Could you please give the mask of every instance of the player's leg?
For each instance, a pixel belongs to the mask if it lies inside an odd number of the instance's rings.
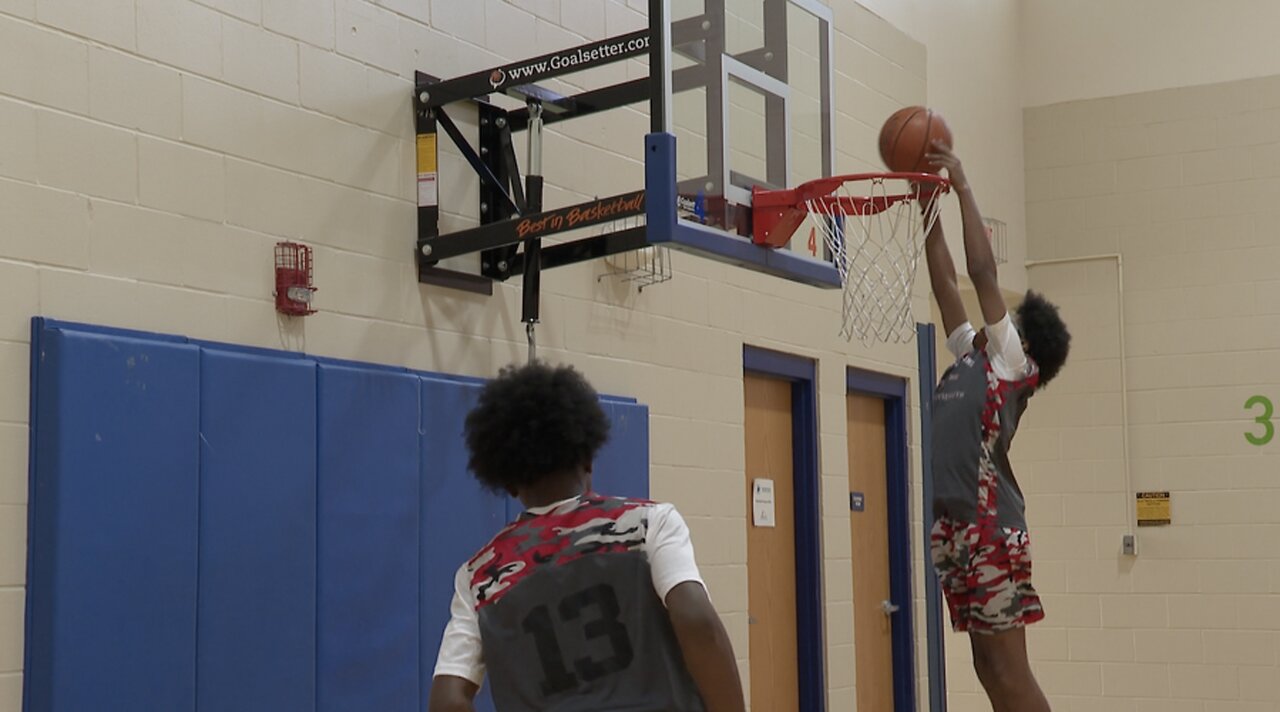
[[[1050,707],[1031,670],[1026,647],[1025,628],[1019,627],[1005,631],[990,633],[971,632],[970,637],[975,668],[980,681],[992,703],[994,712],[1049,712]]]
[[[1029,538],[1025,531],[1009,528],[979,527],[973,556],[970,561],[971,609],[973,620],[969,628],[975,668],[996,712],[1047,712],[1050,708],[1032,673],[1026,648],[1025,627],[1045,617],[1043,607],[1031,581]]]

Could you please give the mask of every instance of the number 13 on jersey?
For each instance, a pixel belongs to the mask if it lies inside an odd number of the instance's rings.
[[[542,688],[545,695],[551,696],[573,689],[580,681],[589,682],[629,667],[634,657],[633,647],[626,627],[619,621],[620,609],[614,589],[606,585],[599,585],[570,595],[561,600],[556,610],[561,625],[579,624],[586,641],[601,639],[608,654],[601,657],[586,656],[570,661],[566,659],[552,608],[543,605],[533,609],[523,622],[523,630],[533,638],[544,675]]]

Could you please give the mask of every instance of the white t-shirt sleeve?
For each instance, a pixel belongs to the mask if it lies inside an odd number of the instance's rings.
[[[667,594],[679,584],[692,581],[705,586],[697,566],[688,528],[682,517],[672,504],[662,503],[653,506],[650,512],[646,540],[644,547],[650,565],[654,589],[664,604]]]
[[[471,593],[469,577],[465,565],[460,567],[455,576],[455,591],[451,605],[451,618],[444,631],[433,676],[449,675],[464,678],[478,685],[483,681],[485,669],[482,659],[482,643],[475,603]]]
[[[970,351],[977,333],[971,323],[966,321],[955,329],[948,337],[946,343],[948,349],[955,359],[959,359]]]
[[[987,341],[986,350],[994,371],[998,378],[1009,381],[1017,381],[1027,377],[1030,371],[1030,363],[1022,347],[1021,337],[1014,326],[1010,315],[1007,312],[1003,319],[986,327]]]

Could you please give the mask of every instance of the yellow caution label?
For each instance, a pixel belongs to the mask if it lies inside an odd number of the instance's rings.
[[[437,135],[433,133],[417,135],[417,172],[420,174],[437,173]]]
[[[1141,492],[1137,493],[1136,508],[1138,526],[1158,526],[1171,524],[1171,505],[1170,492]]]

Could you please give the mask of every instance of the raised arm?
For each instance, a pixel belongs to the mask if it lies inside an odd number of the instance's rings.
[[[947,336],[951,335],[955,329],[967,321],[967,316],[958,285],[955,267],[943,233],[942,220],[937,219],[926,237],[925,248],[932,289],[940,311],[944,328]]]
[[[961,208],[967,271],[977,293],[985,324],[998,324],[1008,313],[998,282],[996,262],[975,197],[965,175],[962,164],[950,148],[936,141],[932,146],[933,152],[927,155],[929,162],[946,168],[953,188],[959,199]]]

